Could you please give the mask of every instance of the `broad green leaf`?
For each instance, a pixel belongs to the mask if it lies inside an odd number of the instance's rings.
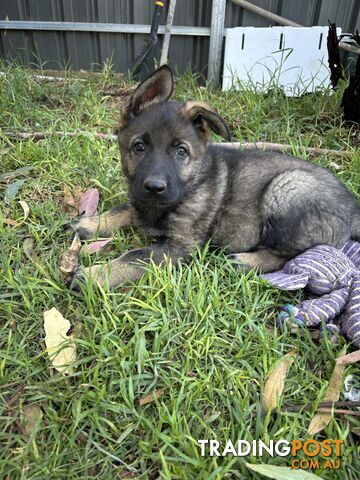
[[[6,182],[12,179],[15,179],[16,177],[23,176],[30,172],[33,168],[32,166],[25,166],[27,167],[22,167],[13,171],[4,173],[0,175],[0,182]]]
[[[5,191],[5,198],[9,201],[13,200],[22,186],[24,184],[25,180],[18,180],[8,185]]]

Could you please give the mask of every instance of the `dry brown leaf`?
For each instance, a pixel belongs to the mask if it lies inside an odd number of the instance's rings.
[[[70,215],[70,217],[74,217],[79,215],[79,208],[81,196],[83,192],[82,191],[81,187],[76,187],[73,193],[72,193],[67,185],[64,185],[63,189],[64,195],[63,199],[68,211]]]
[[[28,218],[30,211],[29,205],[24,201],[19,201],[19,205],[20,204],[22,208],[24,213],[24,217],[23,220],[26,220]]]
[[[77,270],[79,265],[79,261],[78,259],[81,248],[81,241],[76,234],[70,247],[67,251],[63,253],[60,264],[59,269],[64,275],[65,280],[73,275]]]
[[[36,405],[24,405],[23,410],[20,422],[21,424],[23,433],[29,436],[33,433],[40,424],[42,419],[43,415],[42,411],[40,407]]]
[[[273,409],[277,407],[285,386],[285,380],[289,370],[295,359],[296,353],[295,351],[292,351],[283,356],[275,365],[269,375],[265,384],[262,402],[263,409],[266,410]]]
[[[112,237],[107,239],[101,240],[97,240],[99,241],[89,243],[82,248],[82,253],[90,254],[95,253],[100,251],[104,251],[105,252],[109,250],[109,246],[108,244],[113,241]]]
[[[323,401],[329,401],[334,402],[339,400],[342,383],[342,379],[345,365],[336,363],[333,371],[327,388],[324,396]],[[331,419],[332,415],[331,413],[316,413],[313,417],[308,428],[307,433],[309,436],[313,436],[323,430],[327,426]],[[339,357],[340,358],[346,353],[344,349]]]
[[[12,219],[7,219],[9,218],[2,217],[1,222],[6,225],[15,226],[19,226],[19,223]]]
[[[79,203],[79,208],[78,210],[80,215],[87,216],[91,216],[96,214],[99,201],[99,193],[98,189],[94,188],[89,188],[86,192],[81,195]]]
[[[55,369],[65,374],[69,374],[73,373],[73,368],[71,364],[76,358],[76,344],[72,340],[72,336],[66,334],[70,329],[70,322],[64,318],[60,312],[54,307],[44,313],[45,345],[46,343],[47,352]],[[63,346],[64,342],[68,342],[67,346]]]
[[[138,401],[139,405],[142,406],[152,402],[158,399],[164,394],[165,390],[164,388],[160,388],[162,389],[157,389],[152,392],[152,393],[140,398]]]
[[[31,238],[26,238],[23,244],[23,250],[28,259],[32,261],[37,268],[44,274],[48,275],[48,272],[46,267],[41,260],[37,255],[34,250],[34,240]]]
[[[26,256],[31,260],[33,260],[37,258],[33,248],[34,246],[34,240],[31,238],[26,238],[23,244],[23,250]]]
[[[360,361],[360,350],[356,350],[358,351],[355,351],[346,355],[341,356],[336,359],[336,364],[339,365],[346,365],[355,363]]]

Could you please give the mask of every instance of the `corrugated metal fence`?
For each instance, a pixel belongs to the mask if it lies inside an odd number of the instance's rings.
[[[42,64],[45,69],[63,69],[65,65],[75,69],[96,70],[109,58],[117,71],[126,72],[132,65],[137,53],[143,45],[146,35],[137,33],[107,33],[88,31],[2,30],[0,32],[0,57],[18,60],[29,67]],[[109,23],[150,25],[154,1],[147,0],[0,0],[0,20]],[[335,21],[344,31],[354,31],[360,28],[360,0],[252,0],[253,3],[306,26],[317,25],[327,25],[327,20]],[[176,64],[181,72],[190,66],[199,72],[206,73],[209,44],[209,30],[203,36],[174,35],[171,40],[169,56],[172,64]],[[178,0],[175,15],[174,26],[184,26],[210,27],[212,0]],[[225,26],[269,26],[270,22],[228,1]],[[159,58],[159,50],[153,54]]]

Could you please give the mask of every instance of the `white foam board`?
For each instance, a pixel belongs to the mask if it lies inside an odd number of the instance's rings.
[[[307,92],[313,92],[320,88],[328,88],[330,81],[329,76],[327,44],[328,27],[272,27],[266,28],[244,27],[228,28],[226,32],[223,78],[223,90],[242,85],[246,88],[252,88],[258,91],[266,91],[277,86],[283,88],[286,95],[291,96],[298,96]],[[341,33],[340,27],[337,34]]]

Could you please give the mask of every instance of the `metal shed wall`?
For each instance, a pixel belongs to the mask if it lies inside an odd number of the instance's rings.
[[[58,31],[0,30],[0,57],[12,60],[16,59],[26,65],[34,67],[41,65],[47,69],[63,69],[66,65],[75,70],[96,70],[109,58],[118,72],[126,72],[131,66],[137,53],[143,45],[146,36],[142,34]],[[150,24],[152,15],[153,0],[0,0],[0,20],[114,23],[125,24]],[[252,0],[252,3],[307,26],[316,25],[327,25],[328,18],[345,31],[360,30],[360,0]],[[172,36],[169,55],[172,63],[182,72],[189,66],[198,71],[206,74],[208,57],[209,37],[180,36]],[[175,14],[174,25],[210,27],[212,0],[178,0]],[[225,27],[248,26],[265,27],[270,25],[269,21],[238,6],[229,1],[227,5]],[[159,51],[153,54],[159,56]]]

